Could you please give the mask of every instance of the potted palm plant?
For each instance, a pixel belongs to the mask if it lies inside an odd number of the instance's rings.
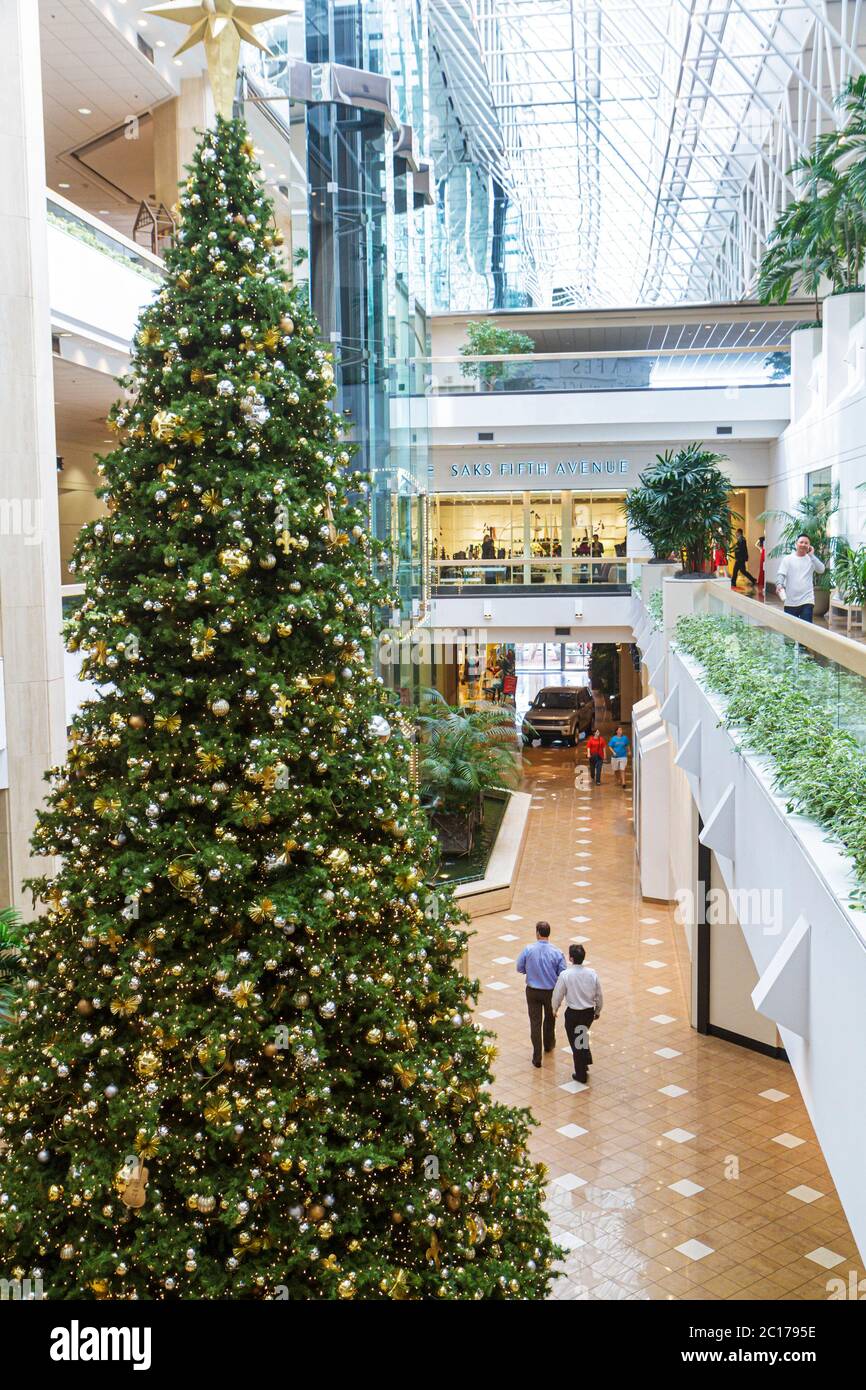
[[[469,321],[466,326],[467,341],[459,350],[462,356],[472,358],[533,353],[535,349],[535,341],[527,335],[504,328],[488,321]],[[508,364],[501,361],[468,361],[461,365],[462,376],[478,381],[483,390],[492,391],[496,389],[496,384],[505,380]]]
[[[416,717],[421,739],[419,767],[421,793],[444,854],[463,855],[471,852],[478,826],[482,820],[484,795],[494,789],[513,787],[521,776],[516,756],[521,744],[512,712],[498,705],[481,702],[472,705],[450,706],[436,690],[427,691]]]
[[[834,578],[835,586],[840,598],[844,603],[866,609],[866,544],[852,547],[845,540],[838,545],[834,565]]]
[[[815,614],[820,615],[827,613],[834,577],[834,568],[837,556],[846,543],[842,538],[829,535],[829,522],[839,509],[840,496],[838,484],[829,489],[820,489],[801,498],[792,512],[785,509],[770,509],[760,514],[759,520],[780,523],[779,539],[769,553],[771,558],[778,558],[791,552],[799,535],[807,535],[816,555],[825,565],[824,574],[815,577]]]
[[[757,290],[762,303],[787,303],[793,288],[815,298],[816,322],[820,325],[819,295],[822,285],[828,285],[831,294],[850,293],[859,288],[866,249],[866,209],[849,168],[851,139],[847,131],[831,131],[817,138],[810,151],[793,166],[792,173],[803,176],[805,186],[802,196],[789,203],[776,220],[760,265]],[[843,156],[847,164],[840,168]]]
[[[639,486],[631,491],[624,503],[629,524],[645,534],[656,556],[680,555],[682,568],[676,578],[703,576],[705,564],[717,542],[728,547],[735,514],[729,506],[730,480],[720,467],[724,458],[696,441],[675,452],[670,450],[657,456],[656,463],[642,474]]]

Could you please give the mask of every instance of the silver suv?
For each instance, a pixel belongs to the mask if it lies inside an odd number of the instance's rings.
[[[594,703],[591,690],[586,687],[556,687],[544,687],[538,691],[523,720],[522,733],[527,743],[539,738],[543,745],[554,739],[559,739],[573,747],[580,738],[588,736],[594,726]]]

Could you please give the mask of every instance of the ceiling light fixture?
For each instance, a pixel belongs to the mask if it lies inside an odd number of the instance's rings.
[[[61,189],[68,189],[72,186],[67,182],[60,182],[57,186]]]
[[[89,108],[83,107],[78,108],[78,113],[84,116],[88,116],[92,114],[92,110]]]

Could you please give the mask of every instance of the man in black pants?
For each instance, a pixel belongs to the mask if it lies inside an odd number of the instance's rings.
[[[571,964],[558,978],[553,991],[552,1006],[555,1014],[564,1000],[566,1001],[565,1030],[572,1050],[574,1067],[573,1080],[583,1084],[588,1083],[588,1067],[593,1063],[589,1043],[589,1030],[593,1021],[599,1017],[603,1006],[603,995],[598,975],[594,970],[584,965],[585,949],[581,943],[573,943],[568,947]]]
[[[553,1052],[555,1045],[555,1018],[551,1003],[554,986],[566,967],[565,959],[561,951],[550,943],[550,924],[540,920],[536,926],[536,942],[522,950],[516,964],[516,971],[526,976],[526,995],[530,1026],[533,1066],[541,1068],[542,1042],[545,1053]]]
[[[736,540],[734,548],[734,563],[731,581],[731,587],[736,589],[738,576],[741,572],[752,585],[757,585],[757,579],[747,570],[748,556],[748,548],[742,529],[738,529],[736,533]]]

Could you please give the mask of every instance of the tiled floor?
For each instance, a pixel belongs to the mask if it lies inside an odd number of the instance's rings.
[[[531,1147],[549,1169],[548,1196],[554,1234],[567,1253],[552,1296],[561,1299],[827,1299],[827,1279],[864,1270],[788,1064],[694,1032],[686,1011],[687,956],[681,930],[668,907],[643,901],[639,894],[630,817],[630,793],[615,785],[607,768],[601,788],[575,791],[571,749],[529,750],[525,788],[533,793],[529,837],[511,911],[474,921],[469,971],[481,980],[480,1016],[498,1038],[495,1091],[501,1100],[530,1108],[538,1122]],[[551,920],[557,945],[580,939],[602,980],[606,1008],[591,1033],[594,1064],[587,1090],[574,1083],[563,1027],[557,1026],[557,1048],[536,1071],[531,1065],[523,982],[513,964],[539,918]]]

